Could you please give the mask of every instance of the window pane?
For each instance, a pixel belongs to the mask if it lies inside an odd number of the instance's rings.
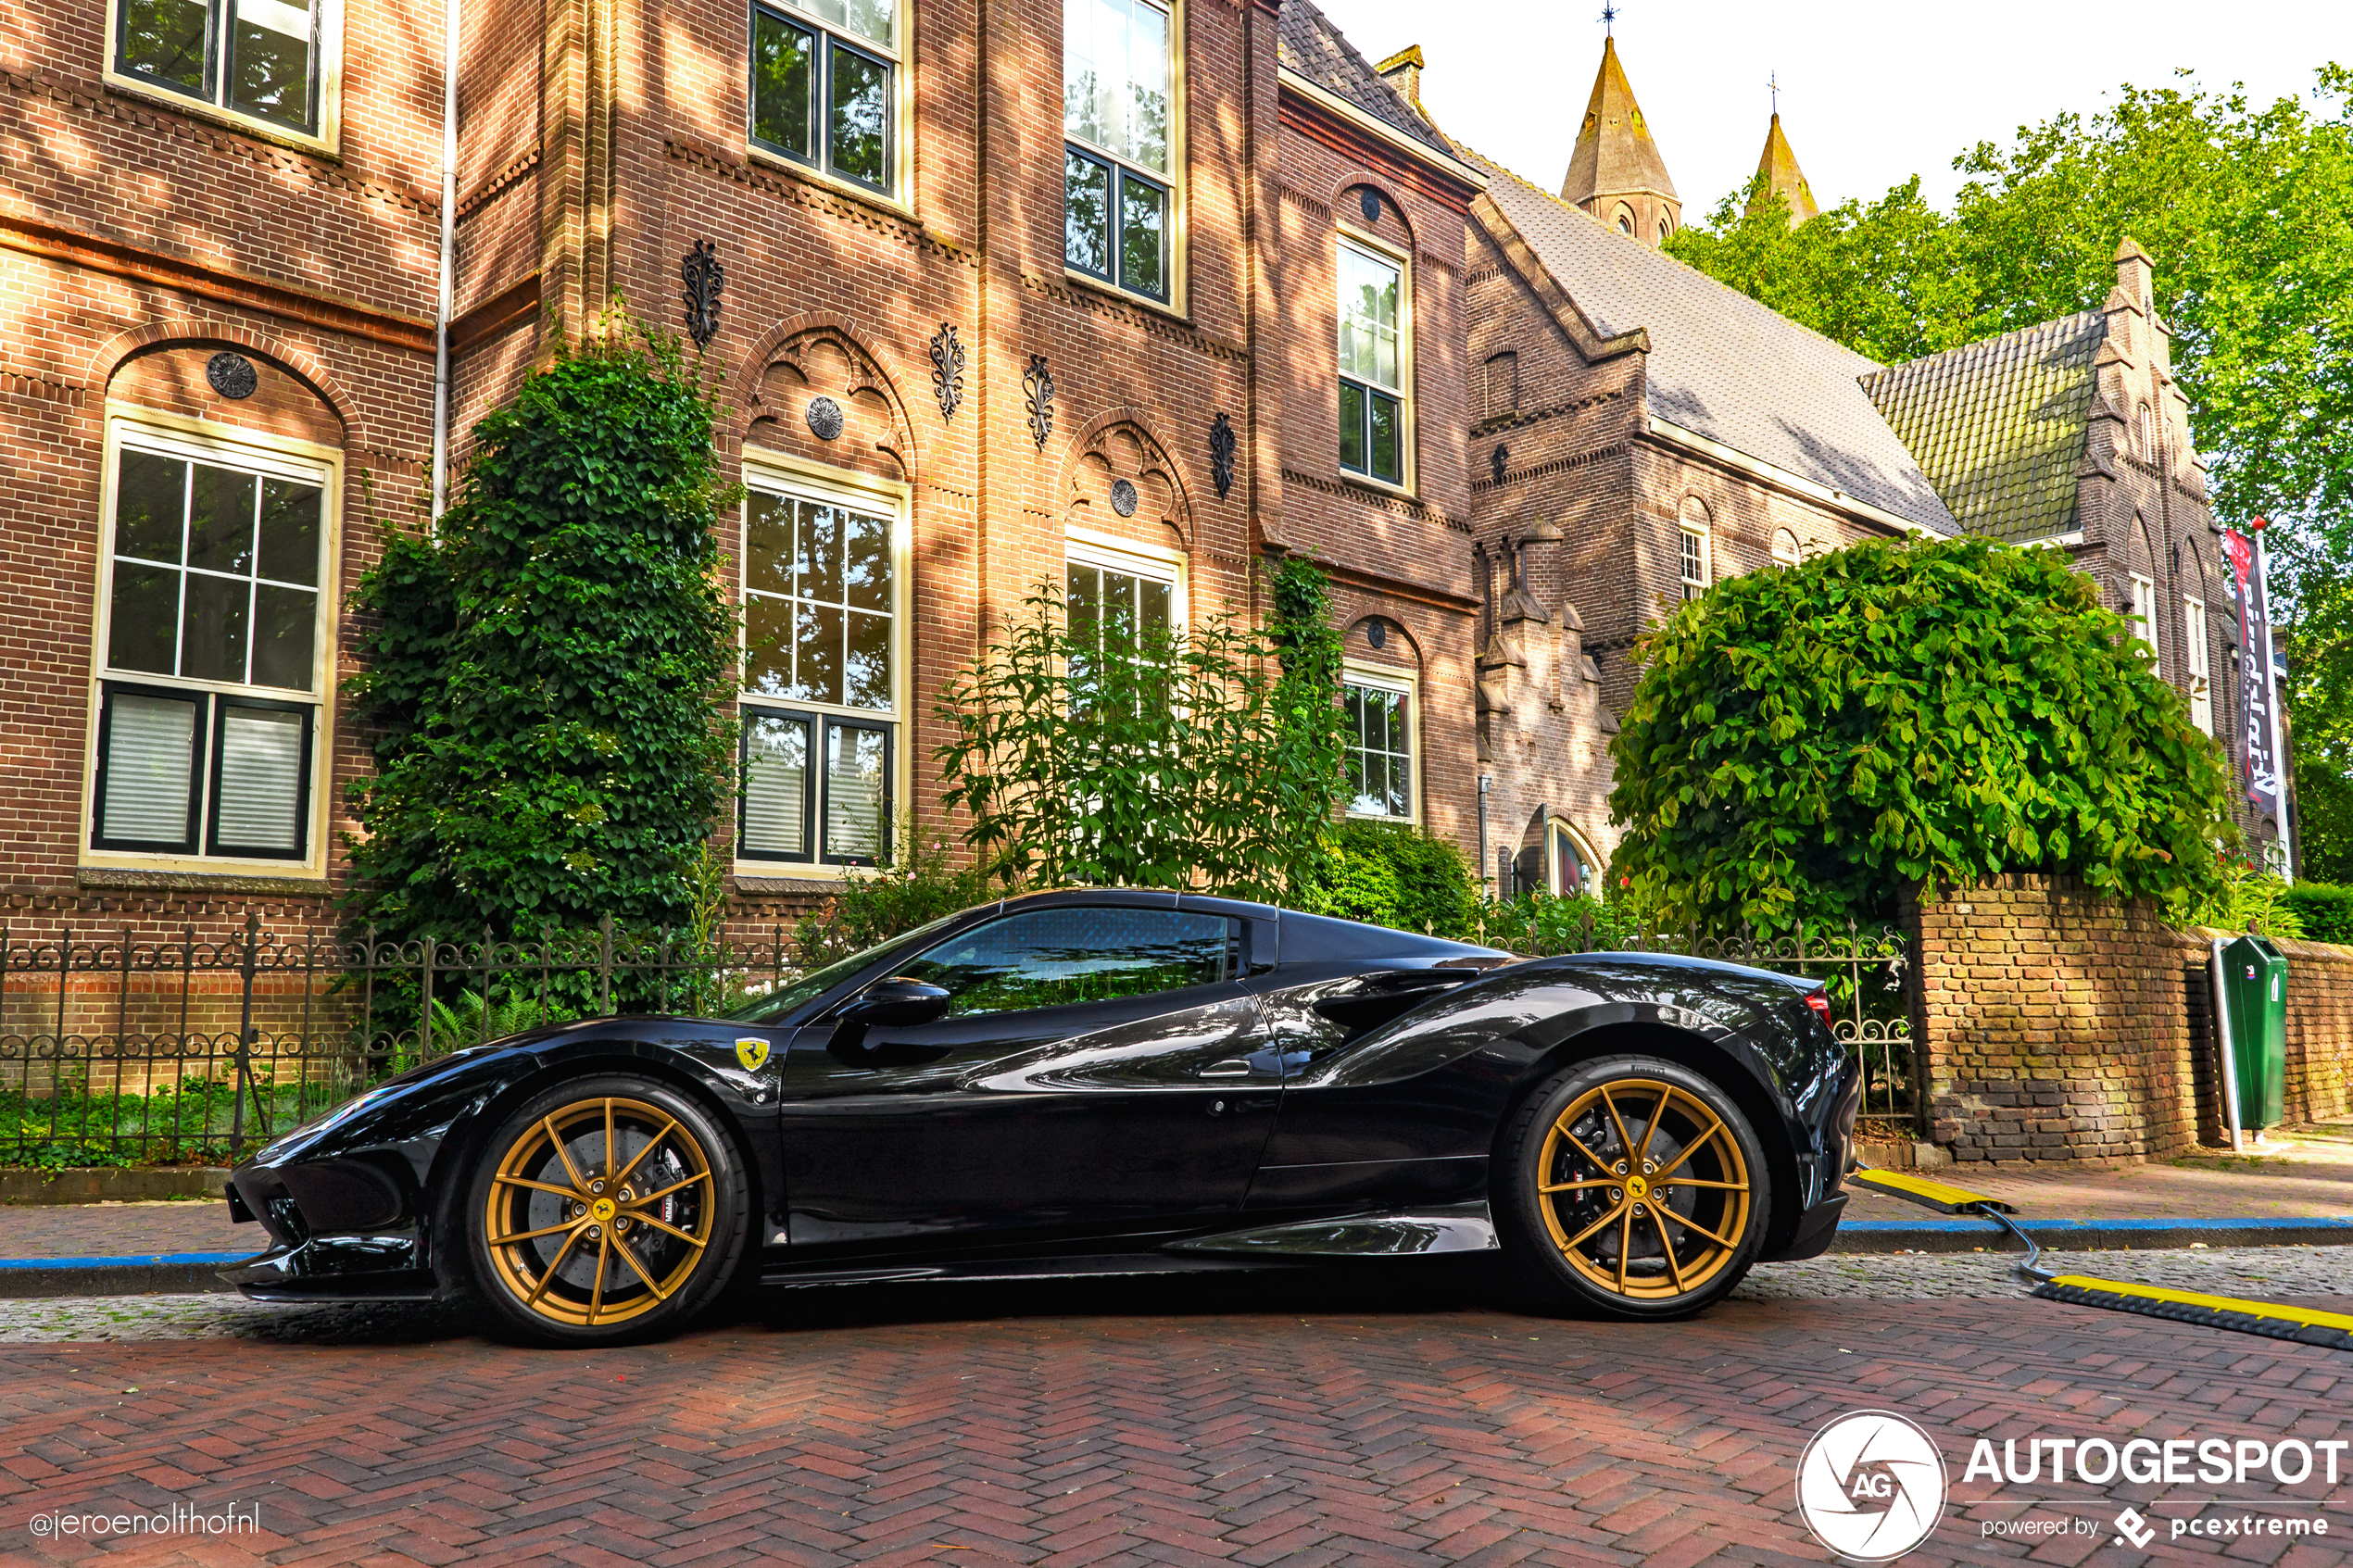
[[[1128,0],[1095,0],[1092,20],[1092,52],[1090,81],[1093,101],[1092,116],[1099,130],[1095,144],[1122,157],[1128,152],[1126,112]]]
[[[744,586],[749,590],[782,594],[793,592],[793,530],[796,503],[788,499],[755,492],[749,496],[744,563]]]
[[[1398,268],[1345,245],[1339,249],[1340,356],[1342,372],[1393,388],[1397,383],[1397,322],[1402,274]]]
[[[214,806],[214,847],[291,855],[301,847],[302,760],[308,714],[224,707],[221,715],[218,797]]]
[[[126,0],[120,68],[124,72],[195,94],[208,95],[205,61],[210,12],[203,0]]]
[[[1363,472],[1365,467],[1365,458],[1364,393],[1362,389],[1343,381],[1340,390],[1340,464],[1344,468]]]
[[[1108,167],[1071,151],[1066,152],[1066,259],[1073,268],[1105,277],[1111,276],[1112,257],[1109,235],[1110,174]]]
[[[242,682],[246,678],[245,663],[247,621],[251,586],[248,579],[188,574],[182,606],[180,674],[195,679]]]
[[[1148,5],[1138,3],[1134,7],[1129,32],[1127,126],[1128,139],[1125,152],[1134,162],[1162,174],[1168,170],[1168,112],[1169,95],[1168,15]]]
[[[98,835],[107,840],[187,846],[198,702],[114,693],[108,700],[103,800],[100,804]]]
[[[291,5],[283,0],[234,0],[227,87],[232,107],[294,129],[309,130],[311,121],[311,57],[314,25],[308,5]]]
[[[1227,930],[1224,918],[1169,910],[1073,908],[1038,910],[1000,919],[953,939],[903,967],[900,972],[949,990],[950,1017],[1114,999],[1219,983],[1227,978]]]
[[[118,473],[115,548],[117,555],[174,564],[181,561],[188,464],[181,460],[127,449],[121,453]]]
[[[262,584],[256,589],[251,681],[253,684],[305,691],[314,690],[315,668],[313,656],[318,596],[314,590]]]
[[[1368,393],[1369,454],[1368,471],[1376,477],[1393,483],[1402,483],[1401,441],[1398,402],[1394,398],[1378,393]]]
[[[254,475],[197,464],[195,470],[191,500],[187,564],[201,569],[224,572],[251,573],[252,569],[258,479]]]
[[[887,66],[837,44],[831,49],[831,166],[836,172],[877,188],[888,186],[887,139],[890,69]]]
[[[1064,86],[1066,135],[1081,138],[1100,145],[1103,144],[1097,102],[1093,63],[1093,37],[1094,0],[1064,0]]]
[[[178,599],[180,574],[173,570],[120,562],[115,567],[109,621],[107,663],[112,670],[170,674],[174,672],[175,638],[179,619]]]
[[[1159,296],[1166,293],[1164,258],[1165,194],[1151,183],[1130,175],[1121,179],[1121,283],[1139,293]]]
[[[1104,569],[1101,573],[1103,586],[1102,629],[1105,641],[1131,646],[1137,634],[1138,593],[1139,580],[1133,575]]]
[[[754,595],[745,604],[747,655],[745,689],[778,698],[794,695],[792,673],[792,603],[788,600]]]
[[[318,582],[321,493],[318,487],[272,479],[262,481],[258,537],[258,575],[283,582],[315,585]]]
[[[895,0],[848,0],[842,19],[848,29],[876,44],[888,47],[894,44]]]
[[[1175,623],[1173,608],[1173,583],[1142,578],[1139,584],[1139,606],[1141,633],[1149,640],[1168,636],[1173,633]]]
[[[842,570],[848,519],[837,508],[813,503],[800,505],[797,593],[802,597],[837,604],[843,601]]]
[[[848,625],[845,706],[887,711],[892,704],[889,650],[890,621],[883,616],[852,611],[847,612]]]
[[[1075,561],[1067,565],[1066,619],[1072,640],[1085,643],[1094,643],[1099,639],[1101,610],[1102,575],[1100,568]]]
[[[810,721],[756,714],[746,720],[746,755],[743,849],[748,855],[808,857],[810,850],[808,825]]]
[[[828,859],[873,859],[879,857],[884,844],[887,738],[882,731],[829,725],[826,781],[825,852]]]
[[[840,515],[842,521],[846,602],[858,608],[879,611],[890,610],[891,558],[888,518],[844,511]]]
[[[796,678],[788,696],[803,700],[844,705],[843,676],[844,612],[837,607],[799,604],[796,620]]]
[[[812,84],[816,58],[814,35],[765,11],[755,11],[752,42],[753,138],[803,158],[813,158],[812,109],[815,98]]]
[[[818,17],[838,27],[843,24],[847,14],[845,0],[791,0],[801,9]]]

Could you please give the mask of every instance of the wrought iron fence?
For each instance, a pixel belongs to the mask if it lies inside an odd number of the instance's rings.
[[[353,942],[316,930],[272,934],[249,914],[240,931],[204,933],[192,925],[158,940],[140,941],[132,926],[29,935],[0,923],[0,1161],[53,1166],[236,1160],[277,1134],[321,1113],[385,1075],[447,1051],[541,1023],[627,1011],[713,1011],[798,972],[789,934],[780,925],[764,943],[698,942],[676,931],[622,932],[609,919],[593,931],[554,931],[535,941],[380,941],[371,930]]]
[[[50,1166],[232,1160],[396,1072],[459,1047],[547,1022],[637,1011],[715,1012],[798,973],[799,952],[781,924],[761,942],[699,941],[679,931],[622,932],[609,919],[594,930],[551,932],[535,941],[379,941],[371,931],[353,942],[319,930],[273,934],[250,915],[237,931],[202,933],[195,926],[143,942],[133,927],[34,935],[0,923],[0,1161]],[[1912,967],[1899,934],[1849,929],[1827,936],[1694,938],[1633,927],[1583,927],[1548,950],[1668,951],[1824,978],[1833,999],[1835,1033],[1855,1050],[1866,1074],[1864,1135],[1903,1139],[1919,1135],[1906,982]]]

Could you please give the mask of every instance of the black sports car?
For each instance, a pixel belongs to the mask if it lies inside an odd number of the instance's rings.
[[[749,1267],[767,1286],[1296,1267],[1323,1261],[1495,1250],[1521,1293],[1541,1307],[1661,1319],[1692,1312],[1727,1294],[1755,1261],[1815,1256],[1833,1236],[1860,1082],[1814,982],[1664,955],[1591,954],[1518,962],[1495,950],[1244,902],[1161,892],[1080,890],[1025,896],[963,911],[786,985],[722,1018],[610,1017],[545,1028],[431,1060],[274,1142],[232,1173],[232,1212],[263,1224],[273,1245],[224,1276],[267,1300],[472,1296],[525,1336],[586,1345],[673,1330]]]

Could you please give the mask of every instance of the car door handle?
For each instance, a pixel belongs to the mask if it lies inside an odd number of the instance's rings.
[[[1256,1071],[1252,1063],[1246,1059],[1228,1059],[1212,1063],[1200,1069],[1197,1075],[1202,1078],[1239,1078],[1252,1076]]]

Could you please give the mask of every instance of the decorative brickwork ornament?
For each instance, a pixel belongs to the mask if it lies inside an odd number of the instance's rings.
[[[936,395],[944,422],[950,420],[962,401],[965,352],[953,324],[943,322],[929,345]]]
[[[1376,618],[1369,622],[1366,629],[1366,636],[1369,646],[1376,649],[1383,648],[1388,639],[1387,624],[1385,621]]]
[[[687,332],[698,349],[707,347],[716,332],[725,273],[716,256],[714,243],[706,239],[697,242],[684,258],[681,270]]]
[[[1221,410],[1214,417],[1209,438],[1209,446],[1212,458],[1212,476],[1218,496],[1222,499],[1227,495],[1234,479],[1234,461],[1237,441],[1228,415]]]
[[[240,400],[250,396],[258,390],[258,372],[252,362],[243,355],[233,351],[222,351],[210,356],[206,368],[206,378],[212,389],[224,399]]]
[[[1047,357],[1041,353],[1032,353],[1024,378],[1025,400],[1028,424],[1040,452],[1051,433],[1054,384],[1049,370]]]
[[[1376,191],[1368,187],[1360,190],[1360,209],[1365,221],[1369,223],[1378,223],[1381,214],[1381,198]]]
[[[820,395],[812,399],[807,407],[806,418],[810,430],[821,439],[829,442],[840,437],[845,425],[845,415],[840,404],[829,396]]]
[[[1135,485],[1125,477],[1114,480],[1111,487],[1110,500],[1114,511],[1122,518],[1132,517],[1138,508],[1139,495]]]

